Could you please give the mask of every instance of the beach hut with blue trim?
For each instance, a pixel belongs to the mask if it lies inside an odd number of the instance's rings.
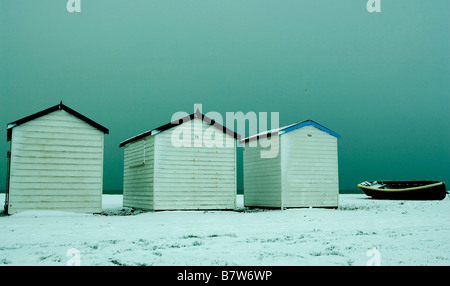
[[[249,207],[268,207],[279,208],[310,207],[329,207],[334,208],[338,207],[339,182],[338,173],[338,153],[337,142],[340,137],[337,133],[312,120],[307,120],[302,122],[261,133],[246,138],[241,141],[244,147],[243,157],[244,167],[244,206]]]

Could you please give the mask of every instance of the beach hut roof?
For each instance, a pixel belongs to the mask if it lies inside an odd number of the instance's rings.
[[[205,122],[217,128],[223,132],[232,136],[237,140],[240,140],[240,135],[228,128],[216,122],[203,114],[198,110],[196,112],[184,117],[166,124],[154,129],[145,132],[137,135],[126,140],[120,143],[119,147],[122,147],[127,144],[140,139],[144,137],[151,136],[155,135],[166,130],[170,129],[183,123],[191,121],[195,118],[200,119]]]
[[[7,126],[7,141],[11,141],[11,134],[13,128],[18,126],[27,122],[43,116],[55,111],[59,110],[63,110],[82,120],[95,128],[99,129],[106,134],[109,134],[109,130],[105,127],[88,118],[72,109],[65,105],[61,101],[59,104],[41,111],[10,123]]]
[[[242,140],[241,143],[243,143],[262,138],[269,137],[273,135],[281,135],[292,131],[306,126],[313,126],[337,138],[340,138],[340,135],[333,131],[323,126],[312,120],[305,120],[305,121],[293,124],[263,132],[250,136]]]

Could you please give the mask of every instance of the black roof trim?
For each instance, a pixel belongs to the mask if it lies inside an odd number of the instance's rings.
[[[200,119],[205,122],[217,128],[223,132],[232,136],[239,141],[241,137],[240,135],[228,128],[216,122],[203,114],[198,110],[196,112],[180,119],[171,122],[154,129],[148,131],[128,139],[120,143],[119,147],[122,147],[127,144],[136,141],[140,139],[151,135],[155,135],[159,133],[172,128],[183,123],[191,121],[195,118]]]
[[[240,143],[246,143],[255,140],[257,140],[265,138],[271,138],[271,136],[275,136],[279,134],[280,132],[280,130],[276,130],[278,131],[269,132],[261,134],[254,135],[241,140]]]
[[[16,121],[12,122],[7,125],[7,141],[10,141],[11,137],[11,132],[14,127],[18,126],[27,122],[43,116],[55,111],[59,110],[63,110],[69,113],[83,121],[100,130],[106,134],[109,134],[109,130],[105,127],[88,118],[65,105],[64,105],[61,100],[60,104],[51,107],[36,113],[20,119]]]

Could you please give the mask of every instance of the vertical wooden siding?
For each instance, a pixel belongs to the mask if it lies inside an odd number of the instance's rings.
[[[124,146],[124,170],[123,193],[123,206],[130,207],[149,210],[153,210],[153,178],[154,136],[149,136],[134,142],[132,142]]]
[[[155,210],[196,209],[234,209],[236,202],[236,156],[235,139],[232,140],[233,146],[227,148],[225,142],[230,136],[210,125],[198,119],[194,119],[179,126],[155,135],[155,151],[154,206]],[[197,138],[198,133],[193,130],[200,130],[200,134],[205,134],[205,130],[214,131],[215,135],[223,137],[223,147],[206,147],[201,136]],[[171,138],[173,132],[179,132],[182,128],[191,134],[191,147],[174,147]],[[195,140],[202,145],[195,147]]]
[[[338,191],[339,193],[338,174],[337,138],[312,126],[307,126],[302,128],[292,131],[281,136],[282,154],[281,160],[283,192],[283,203],[284,207],[338,207]]]
[[[82,212],[100,212],[102,203],[103,165],[103,133],[97,129],[63,110],[59,110],[25,123],[12,129],[9,210],[11,214],[30,209],[45,209]]]
[[[259,141],[257,147],[250,147],[248,141],[245,145],[243,153],[244,175],[244,206],[281,207],[281,176],[280,151],[275,158],[261,158],[261,151],[266,149],[259,147]]]

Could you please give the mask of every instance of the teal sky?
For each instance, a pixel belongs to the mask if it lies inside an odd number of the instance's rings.
[[[369,179],[417,179],[444,180],[450,182],[450,1],[381,0],[382,13],[367,13],[365,0],[344,1],[326,0],[194,0],[190,1],[150,0],[119,1],[115,0],[81,0],[81,13],[67,13],[65,1],[37,0],[0,0],[0,126],[0,189],[4,189],[6,174],[6,125],[10,122],[62,102],[111,130],[105,141],[104,186],[106,190],[122,190],[123,150],[118,147],[121,141],[170,121],[172,114],[178,111],[193,112],[194,103],[202,103],[203,111],[232,112],[280,112],[280,126],[311,119],[342,135],[338,142],[340,188],[346,190],[356,189],[356,184]]]

